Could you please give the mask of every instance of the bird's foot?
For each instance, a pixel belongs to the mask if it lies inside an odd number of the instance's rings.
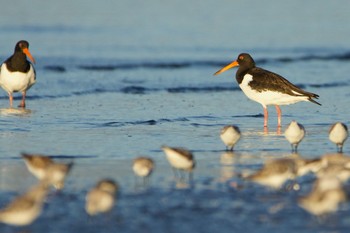
[[[26,107],[25,103],[20,102],[22,103],[17,106],[20,108],[25,108]]]

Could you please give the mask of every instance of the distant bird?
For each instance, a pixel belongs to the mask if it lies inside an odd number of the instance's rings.
[[[337,122],[330,127],[329,132],[329,137],[330,141],[336,144],[338,153],[342,153],[343,147],[344,142],[347,140],[348,136],[348,130],[347,126],[343,123],[339,122]]]
[[[36,83],[36,74],[33,65],[27,61],[27,57],[34,63],[36,62],[29,51],[29,44],[26,40],[22,40],[17,43],[15,47],[14,54],[10,57],[1,65],[0,76],[0,86],[7,92],[9,97],[10,107],[14,106],[13,105],[13,92],[22,92],[22,100],[19,107],[25,108],[26,104],[25,105],[26,94],[27,90]]]
[[[303,126],[299,123],[293,120],[288,126],[286,130],[285,131],[285,136],[287,140],[288,140],[292,147],[292,152],[297,152],[297,148],[299,143],[301,142],[305,135],[305,130]]]
[[[236,60],[216,72],[215,75],[222,73],[234,67],[239,66],[239,68],[236,74],[236,79],[240,87],[248,98],[261,104],[264,109],[264,127],[267,127],[268,123],[268,114],[267,105],[275,105],[278,117],[278,127],[281,127],[281,110],[279,105],[287,105],[296,103],[302,101],[309,101],[319,105],[322,105],[312,98],[318,99],[316,98],[320,97],[316,94],[304,91],[291,83],[280,75],[271,72],[258,67],[256,67],[254,60],[248,53],[241,53]]]
[[[151,158],[143,157],[139,157],[135,159],[134,158],[132,168],[135,174],[136,175],[143,178],[143,181],[144,185],[145,185],[148,178],[151,174],[154,168],[154,162]]]
[[[239,140],[241,136],[241,135],[240,131],[238,127],[234,125],[227,125],[221,129],[220,137],[226,146],[226,149],[232,151],[235,145]]]
[[[39,184],[31,188],[28,192],[17,197],[9,204],[5,208],[0,210],[0,222],[11,225],[20,226],[28,225],[38,218],[39,215],[41,214],[44,201],[48,192],[48,188],[46,184],[40,182]]]
[[[281,188],[284,183],[288,180],[296,178],[297,172],[297,168],[294,159],[277,159],[266,162],[264,166],[259,170],[253,174],[245,177],[246,179],[262,185],[276,189]]]
[[[166,146],[162,146],[162,149],[166,155],[168,160],[174,171],[175,177],[176,175],[176,170],[189,172],[189,178],[192,179],[192,174],[193,170],[195,167],[195,162],[193,154],[188,150],[183,148],[170,147]]]
[[[321,215],[329,213],[334,212],[338,209],[339,204],[346,201],[346,193],[343,188],[342,183],[335,177],[326,177],[320,178],[315,182],[313,189],[307,196],[300,198],[298,202],[301,207],[312,214],[317,215]]]
[[[102,213],[104,213],[109,211],[114,207],[116,195],[118,191],[118,184],[114,181],[110,179],[103,179],[96,184],[96,186],[89,191],[86,196],[86,203],[85,207],[86,211],[89,215],[96,215]]]
[[[58,190],[62,189],[64,186],[65,179],[67,175],[71,169],[74,163],[62,164],[64,163],[57,163],[47,156],[41,155],[37,155],[22,153],[22,156],[29,171],[36,177],[40,180],[52,185]]]

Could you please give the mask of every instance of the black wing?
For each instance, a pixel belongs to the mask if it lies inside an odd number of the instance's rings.
[[[317,94],[305,91],[296,86],[290,82],[288,80],[277,74],[257,67],[250,69],[249,74],[253,75],[254,78],[249,84],[252,88],[258,91],[261,91],[272,90],[287,94],[293,96],[304,96],[308,97],[310,101],[316,104],[320,105],[322,105],[313,99],[313,98],[318,99],[319,96]],[[268,83],[268,85],[265,84]]]

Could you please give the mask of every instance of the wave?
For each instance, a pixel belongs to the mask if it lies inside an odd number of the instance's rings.
[[[116,121],[108,122],[96,125],[98,127],[120,127],[130,125],[155,125],[164,123],[175,122],[182,122],[189,121],[189,119],[184,117],[180,117],[178,118],[170,119],[166,119],[164,118],[156,120],[152,119],[151,120],[135,121],[125,121],[127,122],[120,121]]]
[[[67,71],[70,69],[78,69],[92,71],[110,71],[119,70],[146,69],[182,69],[196,67],[213,67],[218,68],[224,66],[229,62],[227,60],[223,61],[201,60],[191,60],[189,61],[156,61],[152,62],[134,61],[126,62],[124,61],[98,61],[97,64],[79,64],[59,65],[46,65],[42,67],[46,71],[62,73]],[[285,63],[290,63],[304,61],[315,61],[313,60],[326,61],[335,60],[342,61],[346,61],[350,60],[350,51],[346,51],[348,52],[323,55],[312,55],[292,56],[288,57],[266,58],[261,58],[255,59],[256,63],[259,64],[274,63],[278,62]],[[98,64],[100,62],[103,64]]]

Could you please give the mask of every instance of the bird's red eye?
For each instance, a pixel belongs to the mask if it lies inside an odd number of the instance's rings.
[[[239,56],[239,59],[242,60],[245,58],[243,56]]]

